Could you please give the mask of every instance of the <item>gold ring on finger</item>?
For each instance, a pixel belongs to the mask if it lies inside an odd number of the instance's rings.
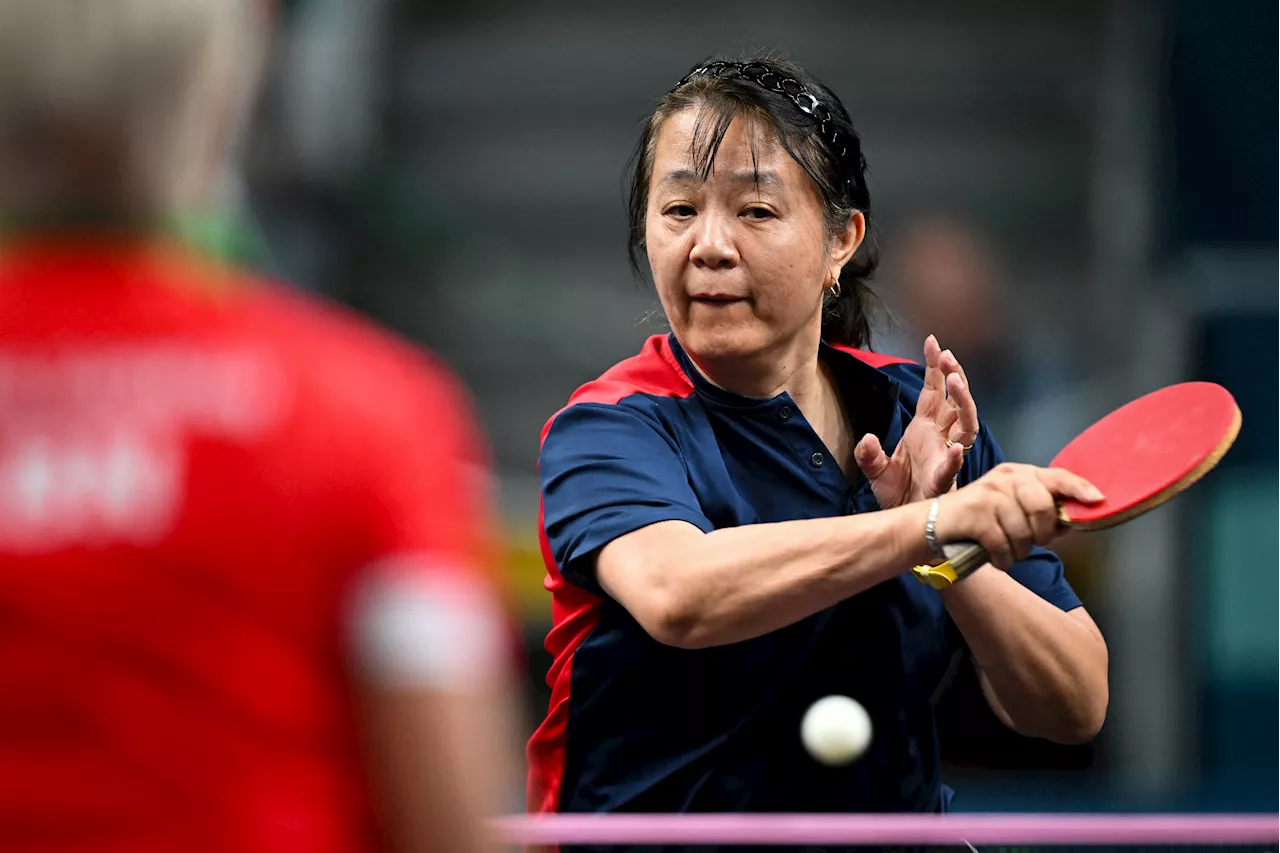
[[[966,454],[971,451],[974,445],[970,444],[968,445],[962,445],[962,452]],[[948,438],[945,443],[948,449],[957,443]]]

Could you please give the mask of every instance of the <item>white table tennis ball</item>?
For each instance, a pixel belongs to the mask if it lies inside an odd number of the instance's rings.
[[[851,698],[841,695],[830,695],[818,700],[807,710],[801,724],[801,739],[806,749],[816,761],[831,766],[847,765],[860,758],[869,745],[872,737],[872,725],[870,717],[862,705]]]

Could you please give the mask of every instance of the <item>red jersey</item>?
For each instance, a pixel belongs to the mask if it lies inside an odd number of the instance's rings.
[[[353,851],[373,846],[373,824],[347,691],[352,679],[353,635],[370,634],[363,653],[378,655],[378,630],[351,625],[363,577],[421,576],[443,588],[473,589],[484,543],[483,463],[463,393],[443,367],[337,309],[176,250],[85,243],[24,247],[0,256],[0,850]],[[486,639],[453,636],[454,649]]]

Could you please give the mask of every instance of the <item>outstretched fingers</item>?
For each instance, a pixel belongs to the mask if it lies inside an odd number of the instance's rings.
[[[945,408],[946,390],[946,378],[942,363],[942,351],[935,336],[931,334],[926,339],[924,346],[925,367],[924,384],[917,402],[917,413],[929,417],[933,417]]]

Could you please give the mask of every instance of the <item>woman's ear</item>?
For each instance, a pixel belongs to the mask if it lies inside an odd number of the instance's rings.
[[[832,280],[838,280],[843,267],[849,262],[865,237],[866,229],[866,222],[864,214],[860,211],[854,211],[851,215],[844,230],[836,234],[832,244],[830,255],[832,266]]]

